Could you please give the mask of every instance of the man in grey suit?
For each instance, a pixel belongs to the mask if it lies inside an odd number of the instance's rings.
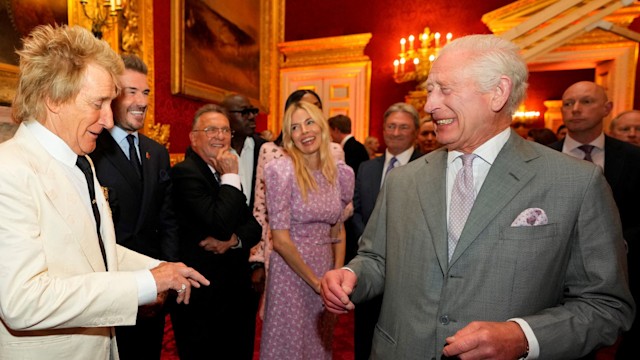
[[[374,336],[371,358],[376,359],[429,359],[443,356],[470,359],[539,359],[580,358],[598,347],[613,343],[621,331],[629,328],[635,312],[635,306],[626,282],[626,263],[620,223],[611,192],[600,170],[592,164],[565,156],[539,144],[525,141],[510,129],[511,115],[523,98],[526,90],[527,69],[516,45],[493,35],[474,35],[461,38],[445,46],[434,63],[427,81],[428,98],[425,109],[434,118],[438,141],[446,146],[389,173],[361,240],[358,256],[344,268],[328,272],[321,282],[325,306],[332,312],[343,313],[354,308],[355,303],[384,292],[382,308]]]
[[[383,118],[383,135],[386,146],[385,155],[362,163],[357,176],[353,202],[354,208],[354,214],[347,223],[347,261],[351,260],[357,252],[357,243],[364,230],[365,226],[371,215],[380,189],[386,175],[393,168],[404,165],[422,155],[413,145],[417,135],[419,119],[419,115],[417,111],[412,105],[404,103],[397,103],[390,106],[385,112]],[[378,295],[370,300],[360,303],[354,315],[355,319],[354,330],[355,360],[368,359],[371,350],[371,341],[382,303],[382,295]]]

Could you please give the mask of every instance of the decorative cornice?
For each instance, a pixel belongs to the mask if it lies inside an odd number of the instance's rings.
[[[364,54],[364,50],[372,36],[371,32],[362,34],[350,35],[288,42],[278,44],[278,48],[283,57],[281,67],[285,68],[315,65],[324,65],[349,62],[368,61],[369,57]]]

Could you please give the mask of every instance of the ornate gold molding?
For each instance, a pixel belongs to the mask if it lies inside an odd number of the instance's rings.
[[[316,66],[340,63],[357,62],[370,60],[368,56],[364,55],[364,49],[373,35],[370,33],[321,38],[308,40],[294,41],[278,44],[278,48],[283,57],[281,60],[281,68],[299,67],[308,66]]]
[[[142,132],[168,148],[169,142],[170,124],[155,125],[155,101],[154,90],[155,84],[153,20],[153,0],[125,0],[123,14],[119,21],[104,31],[103,37],[117,53],[135,54],[142,58],[148,68],[148,79],[149,85],[152,90],[149,96],[149,102],[144,127]],[[84,16],[79,0],[68,0],[69,25],[77,24],[91,30],[91,21]],[[88,6],[94,6],[95,2],[89,2]]]

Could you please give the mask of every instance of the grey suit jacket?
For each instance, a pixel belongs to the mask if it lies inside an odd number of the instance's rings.
[[[630,327],[635,307],[626,283],[626,262],[619,218],[608,186],[600,170],[591,164],[573,159],[540,145],[525,141],[512,131],[510,138],[496,158],[478,195],[451,261],[447,259],[446,183],[447,152],[442,148],[392,172],[384,185],[375,209],[362,237],[358,256],[348,265],[358,274],[358,283],[351,298],[357,302],[385,292],[382,309],[373,340],[372,359],[420,359],[440,357],[446,338],[473,321],[504,321],[514,317],[523,318],[532,328],[540,346],[541,359],[578,358],[600,345],[613,343],[621,330]],[[528,227],[511,227],[511,223],[527,208],[539,208],[545,211],[549,220],[547,225]]]

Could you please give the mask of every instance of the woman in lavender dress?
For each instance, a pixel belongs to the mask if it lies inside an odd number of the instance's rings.
[[[265,165],[266,201],[273,242],[273,251],[270,256],[270,266],[260,351],[260,359],[331,359],[331,344],[335,317],[324,310],[320,295],[320,280],[324,273],[342,262],[335,257],[344,256],[344,244],[336,240],[340,227],[339,221],[344,207],[352,200],[354,184],[354,172],[342,161],[336,162],[330,152],[330,138],[328,125],[321,111],[315,106],[305,102],[298,102],[286,110],[283,126],[283,149],[286,155]]]

